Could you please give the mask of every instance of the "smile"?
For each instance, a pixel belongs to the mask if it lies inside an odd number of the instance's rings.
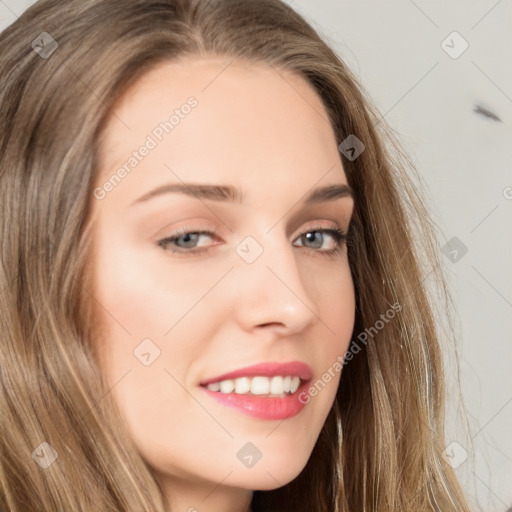
[[[293,417],[300,413],[307,403],[304,399],[299,401],[299,397],[308,392],[308,383],[312,377],[312,372],[309,366],[300,362],[292,362],[288,363],[263,363],[244,368],[200,382],[200,387],[210,398],[225,406],[233,408],[246,415],[267,420],[282,420]]]
[[[246,394],[283,397],[296,392],[301,382],[300,377],[287,375],[288,376],[277,376],[269,377],[265,376],[243,377],[235,379],[228,379],[211,383],[206,386],[208,390],[225,394],[233,393],[241,395],[246,395]]]

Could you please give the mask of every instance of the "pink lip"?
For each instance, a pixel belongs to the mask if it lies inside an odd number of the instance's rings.
[[[283,363],[270,362],[257,364],[214,377],[200,382],[200,386],[205,386],[210,383],[219,382],[223,380],[240,378],[241,377],[264,376],[285,376],[289,375],[294,376],[298,376],[302,381],[306,381],[312,379],[312,371],[309,365],[294,360],[293,362]]]
[[[307,365],[300,362],[290,362],[288,363],[262,363],[224,374],[201,382],[201,387],[207,395],[226,406],[234,408],[243,413],[258,418],[270,420],[283,420],[297,415],[308,402],[304,400],[308,389],[308,382],[312,377],[312,369]],[[242,377],[261,376],[275,376],[277,375],[284,376],[289,375],[298,376],[302,381],[296,392],[282,398],[251,395],[241,395],[234,393],[226,394],[208,390],[205,385],[214,382]],[[303,398],[304,402],[298,399]]]

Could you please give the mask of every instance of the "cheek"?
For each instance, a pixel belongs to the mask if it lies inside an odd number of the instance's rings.
[[[175,279],[169,270],[148,265],[139,251],[117,243],[104,243],[97,259],[94,296],[98,303],[97,312],[105,328],[97,340],[100,365],[107,379],[117,406],[140,452],[156,466],[186,460],[186,454],[196,454],[195,442],[205,435],[200,427],[205,424],[205,412],[181,385],[186,382],[190,367],[204,351],[216,320],[209,308],[191,307],[203,295],[205,286],[191,285],[190,280],[174,269]],[[201,322],[197,322],[197,315],[201,315]],[[166,275],[159,279],[163,271]]]
[[[95,286],[95,296],[103,309],[102,316],[106,315],[108,323],[114,328],[122,331],[133,339],[155,338],[160,339],[167,336],[194,305],[204,292],[206,287],[195,275],[185,272],[180,265],[173,265],[160,248],[154,247],[149,243],[131,243],[120,238],[116,240],[106,236],[96,259]]]
[[[355,318],[355,291],[350,271],[347,263],[340,272],[331,272],[331,278],[322,280],[323,286],[317,290],[320,318],[322,325],[321,331],[323,335],[320,340],[322,350],[318,350],[312,355],[316,360],[316,366],[319,371],[309,386],[310,401],[317,409],[317,415],[314,421],[319,420],[319,424],[324,421],[334,401],[343,368],[344,356],[350,345],[353,333]]]
[[[103,326],[95,341],[102,364],[109,375],[109,380],[113,385],[130,370],[130,380],[143,382],[134,392],[134,398],[141,397],[140,401],[144,406],[144,396],[157,396],[159,391],[169,389],[169,376],[166,369],[182,383],[186,377],[188,368],[207,348],[212,332],[220,321],[219,304],[214,305],[207,298],[200,300],[211,285],[201,277],[208,278],[208,268],[200,272],[185,271],[183,266],[175,264],[148,244],[143,248],[115,238],[112,233],[99,240],[101,249],[95,257],[94,292],[98,322]]]
[[[167,296],[165,301],[161,301],[155,283],[149,278],[141,262],[137,261],[132,251],[119,251],[106,249],[101,257],[97,275],[96,287],[101,305],[105,308],[105,312],[111,316],[111,320],[116,322],[132,336],[139,337],[149,337],[163,334],[164,329],[170,327],[169,323],[172,319],[171,312],[176,308],[178,297],[173,297],[172,291]]]
[[[324,328],[325,338],[324,355],[336,358],[338,354],[345,352],[349,345],[355,322],[355,291],[350,269],[345,261],[339,271],[331,269],[330,275],[323,275],[321,280],[317,281],[316,290],[319,315]]]

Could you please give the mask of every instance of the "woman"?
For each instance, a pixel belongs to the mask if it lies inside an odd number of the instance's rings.
[[[423,281],[429,270],[440,278],[429,217],[402,167],[400,155],[353,75],[299,15],[280,1],[106,0],[41,0],[1,34],[1,152],[2,250],[0,310],[1,322],[1,510],[202,511],[456,511],[469,510],[451,467],[443,460],[443,380],[439,338]]]

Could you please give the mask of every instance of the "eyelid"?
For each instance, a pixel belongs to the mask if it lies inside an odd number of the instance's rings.
[[[218,229],[211,226],[191,225],[193,226],[179,226],[169,235],[163,238],[164,240],[174,238],[187,233],[193,233],[218,236]],[[342,228],[336,220],[325,219],[322,221],[311,221],[299,232],[295,235],[294,239],[310,231],[310,230],[331,229],[340,230],[345,232],[349,231]],[[320,226],[318,222],[329,222],[329,226]]]

